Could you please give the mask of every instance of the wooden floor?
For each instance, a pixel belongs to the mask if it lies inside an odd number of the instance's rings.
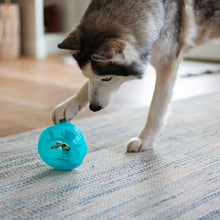
[[[0,61],[0,137],[6,136],[23,132],[38,128],[45,127],[52,125],[50,116],[52,108],[65,99],[72,95],[81,87],[85,80],[77,66],[66,65],[62,61],[61,56],[55,56],[42,60],[36,60],[32,58],[21,58],[9,61]],[[147,74],[144,80],[130,82],[121,88],[117,97],[111,107],[103,111],[96,113],[92,113],[87,109],[83,112],[79,114],[78,118],[92,117],[92,116],[114,111],[124,108],[131,108],[149,105],[151,98],[155,80],[154,74]],[[220,73],[216,75],[189,79],[178,79],[173,99],[180,99],[212,92],[220,91]]]

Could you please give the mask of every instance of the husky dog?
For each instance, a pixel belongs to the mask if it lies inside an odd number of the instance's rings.
[[[176,74],[184,53],[195,46],[203,44],[209,40],[220,36],[220,0],[92,0],[85,14],[76,28],[62,43],[58,45],[59,48],[71,50],[83,73],[88,80],[77,93],[57,106],[53,111],[52,115],[54,123],[58,123],[61,121],[70,121],[88,102],[91,111],[98,111],[104,108],[109,104],[120,85],[126,81],[136,79],[141,79],[145,73],[146,65],[150,62],[155,68],[157,75],[155,89],[146,124],[139,136],[129,141],[127,148],[127,152],[139,152],[152,147],[155,139],[162,127],[166,113],[171,97],[176,78]]]

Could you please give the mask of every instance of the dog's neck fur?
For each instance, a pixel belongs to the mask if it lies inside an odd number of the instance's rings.
[[[209,0],[205,2],[197,0],[163,0],[165,14],[164,19],[164,25],[160,37],[156,43],[152,55],[152,63],[158,62],[154,65],[156,66],[160,65],[157,63],[162,63],[166,62],[169,63],[169,60],[174,58],[176,56],[181,56],[190,49],[194,47],[202,44],[206,42],[211,39],[218,38],[220,37],[220,0]],[[170,56],[164,56],[164,51],[170,50]],[[169,35],[170,32],[173,35]]]

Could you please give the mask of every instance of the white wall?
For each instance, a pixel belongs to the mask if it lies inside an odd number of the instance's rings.
[[[44,57],[46,52],[45,47],[44,35],[43,22],[43,1],[41,0],[22,0],[20,1],[21,13],[21,34],[22,52],[26,55],[34,56],[38,58],[40,58]]]
[[[215,61],[220,62],[220,40],[214,40],[204,45],[193,49],[188,53],[186,57],[192,59],[198,59],[202,60]]]
[[[86,9],[90,1],[91,0],[29,0],[20,0],[21,11],[22,21],[22,48],[23,48],[22,52],[26,55],[33,56],[40,59],[46,57],[47,55],[56,53],[59,51],[56,46],[67,34],[73,30],[73,28],[79,21]],[[63,29],[62,33],[52,34],[45,34],[44,31],[43,10],[44,6],[51,3],[55,3],[59,5],[61,9],[62,17],[62,25]]]

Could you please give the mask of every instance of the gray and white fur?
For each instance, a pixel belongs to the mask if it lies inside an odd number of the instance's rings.
[[[145,73],[146,67],[149,62],[153,65],[156,70],[157,75],[155,89],[146,124],[139,136],[130,140],[127,146],[127,152],[139,152],[152,147],[156,137],[163,126],[164,120],[171,97],[176,78],[176,74],[180,63],[185,52],[194,47],[220,36],[220,0],[134,0],[92,0],[87,10],[80,23],[76,28],[62,43],[58,45],[59,48],[71,50],[83,73],[88,80],[77,93],[57,106],[53,111],[52,115],[54,123],[72,120],[79,111],[89,103],[89,106],[92,111],[98,111],[106,107],[110,103],[121,84],[128,80],[141,79]]]

